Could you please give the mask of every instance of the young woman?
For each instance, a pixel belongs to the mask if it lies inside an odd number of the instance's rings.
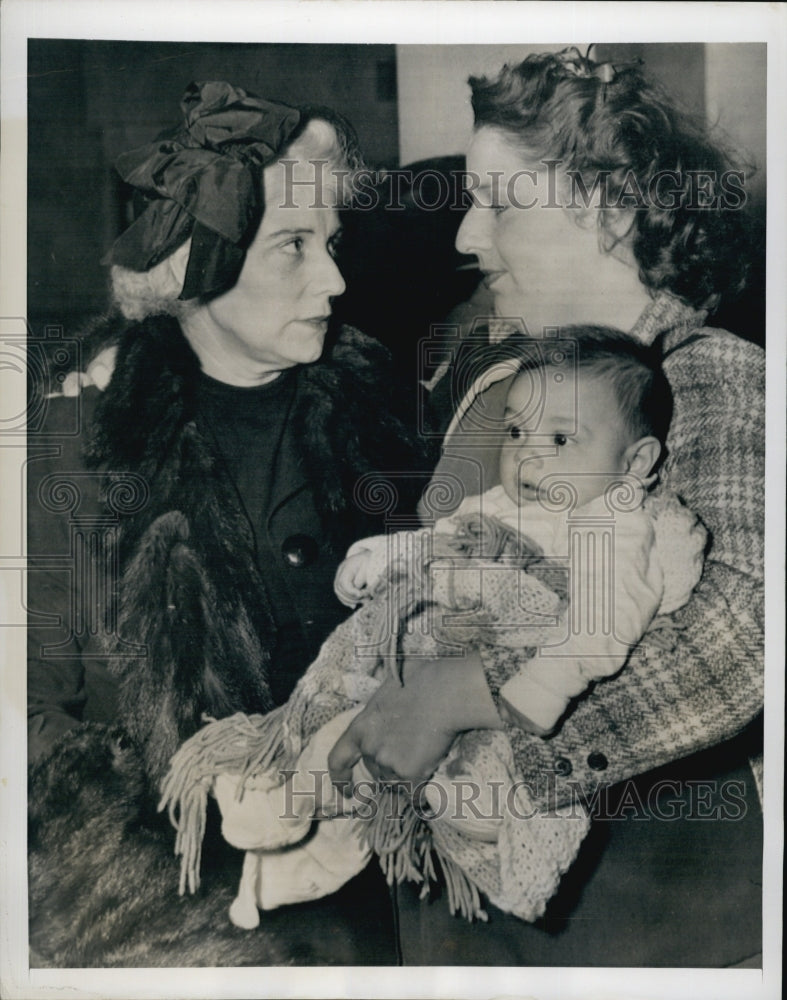
[[[502,427],[506,365],[495,365],[495,342],[512,335],[554,338],[567,323],[588,322],[623,327],[644,344],[659,344],[674,398],[674,414],[660,479],[700,515],[711,537],[703,578],[688,605],[647,633],[623,673],[578,703],[555,736],[545,741],[506,725],[520,775],[544,811],[576,800],[600,819],[540,925],[528,926],[491,908],[489,924],[466,927],[402,889],[399,894],[402,953],[407,964],[724,966],[745,961],[760,951],[761,824],[757,788],[746,757],[758,754],[757,720],[762,707],[763,616],[764,355],[757,346],[704,324],[723,294],[739,290],[748,264],[741,220],[746,182],[701,130],[686,120],[637,68],[599,64],[573,50],[529,58],[492,79],[471,79],[476,130],[466,157],[472,203],[457,236],[458,250],[476,256],[494,305],[489,345],[467,340],[434,391],[436,406],[452,419],[436,474],[477,494],[494,485],[495,448],[484,446],[483,432]],[[429,776],[457,734],[465,729],[502,726],[495,702],[500,688],[520,667],[519,656],[482,652],[405,670],[405,687],[386,681],[340,739],[332,754],[333,776],[344,781],[359,756],[374,773],[417,779]],[[501,847],[494,861],[500,882],[517,877],[514,853]]]

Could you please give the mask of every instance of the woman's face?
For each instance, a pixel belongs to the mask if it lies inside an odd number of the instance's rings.
[[[288,164],[277,161],[264,169],[265,211],[237,281],[229,291],[201,306],[189,320],[187,333],[209,375],[238,384],[252,384],[288,367],[316,361],[322,352],[334,297],[341,295],[346,286],[333,257],[340,232],[336,191],[328,182],[329,168],[325,167],[322,181],[315,182],[315,166],[298,156],[296,147],[287,153]]]
[[[467,154],[468,183],[474,189],[473,202],[458,231],[456,244],[461,253],[477,255],[486,286],[494,296],[496,316],[523,320],[530,335],[538,337],[550,328],[578,322],[604,322],[621,327],[609,298],[621,299],[621,287],[633,281],[640,284],[631,265],[601,251],[594,209],[563,207],[571,202],[565,173],[557,167],[524,158],[497,128],[483,127],[476,131]]]

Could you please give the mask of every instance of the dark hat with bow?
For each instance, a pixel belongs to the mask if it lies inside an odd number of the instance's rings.
[[[263,100],[222,80],[189,84],[182,99],[183,123],[153,142],[120,156],[115,165],[121,177],[144,196],[144,209],[132,225],[118,238],[103,262],[145,272],[174,252],[190,235],[192,242],[181,299],[213,296],[233,287],[264,210],[263,168],[287,149],[302,120],[300,110],[275,102]]]

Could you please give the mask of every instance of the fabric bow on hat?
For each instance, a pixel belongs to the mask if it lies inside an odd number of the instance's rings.
[[[263,100],[225,82],[190,83],[180,104],[185,118],[182,125],[149,144],[121,155],[115,165],[121,177],[144,195],[149,202],[140,216],[117,240],[104,262],[143,272],[164,260],[191,235],[192,247],[181,299],[210,295],[228,289],[236,279],[244,259],[246,247],[255,230],[265,205],[261,170],[284,150],[301,119],[300,111],[287,105]]]

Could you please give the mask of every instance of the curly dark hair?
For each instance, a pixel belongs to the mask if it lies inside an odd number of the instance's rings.
[[[476,128],[491,127],[501,130],[514,147],[535,158],[558,160],[574,183],[586,191],[601,178],[607,206],[633,207],[631,245],[643,284],[654,292],[665,288],[692,306],[715,307],[723,296],[736,294],[745,286],[750,253],[749,229],[740,210],[746,200],[742,170],[737,169],[727,154],[710,139],[705,128],[681,110],[634,65],[599,64],[571,49],[558,53],[532,55],[516,66],[505,65],[495,78],[470,77]],[[617,240],[610,225],[611,218],[602,205],[598,221],[613,245]],[[669,182],[668,197],[664,197],[665,180]]]

